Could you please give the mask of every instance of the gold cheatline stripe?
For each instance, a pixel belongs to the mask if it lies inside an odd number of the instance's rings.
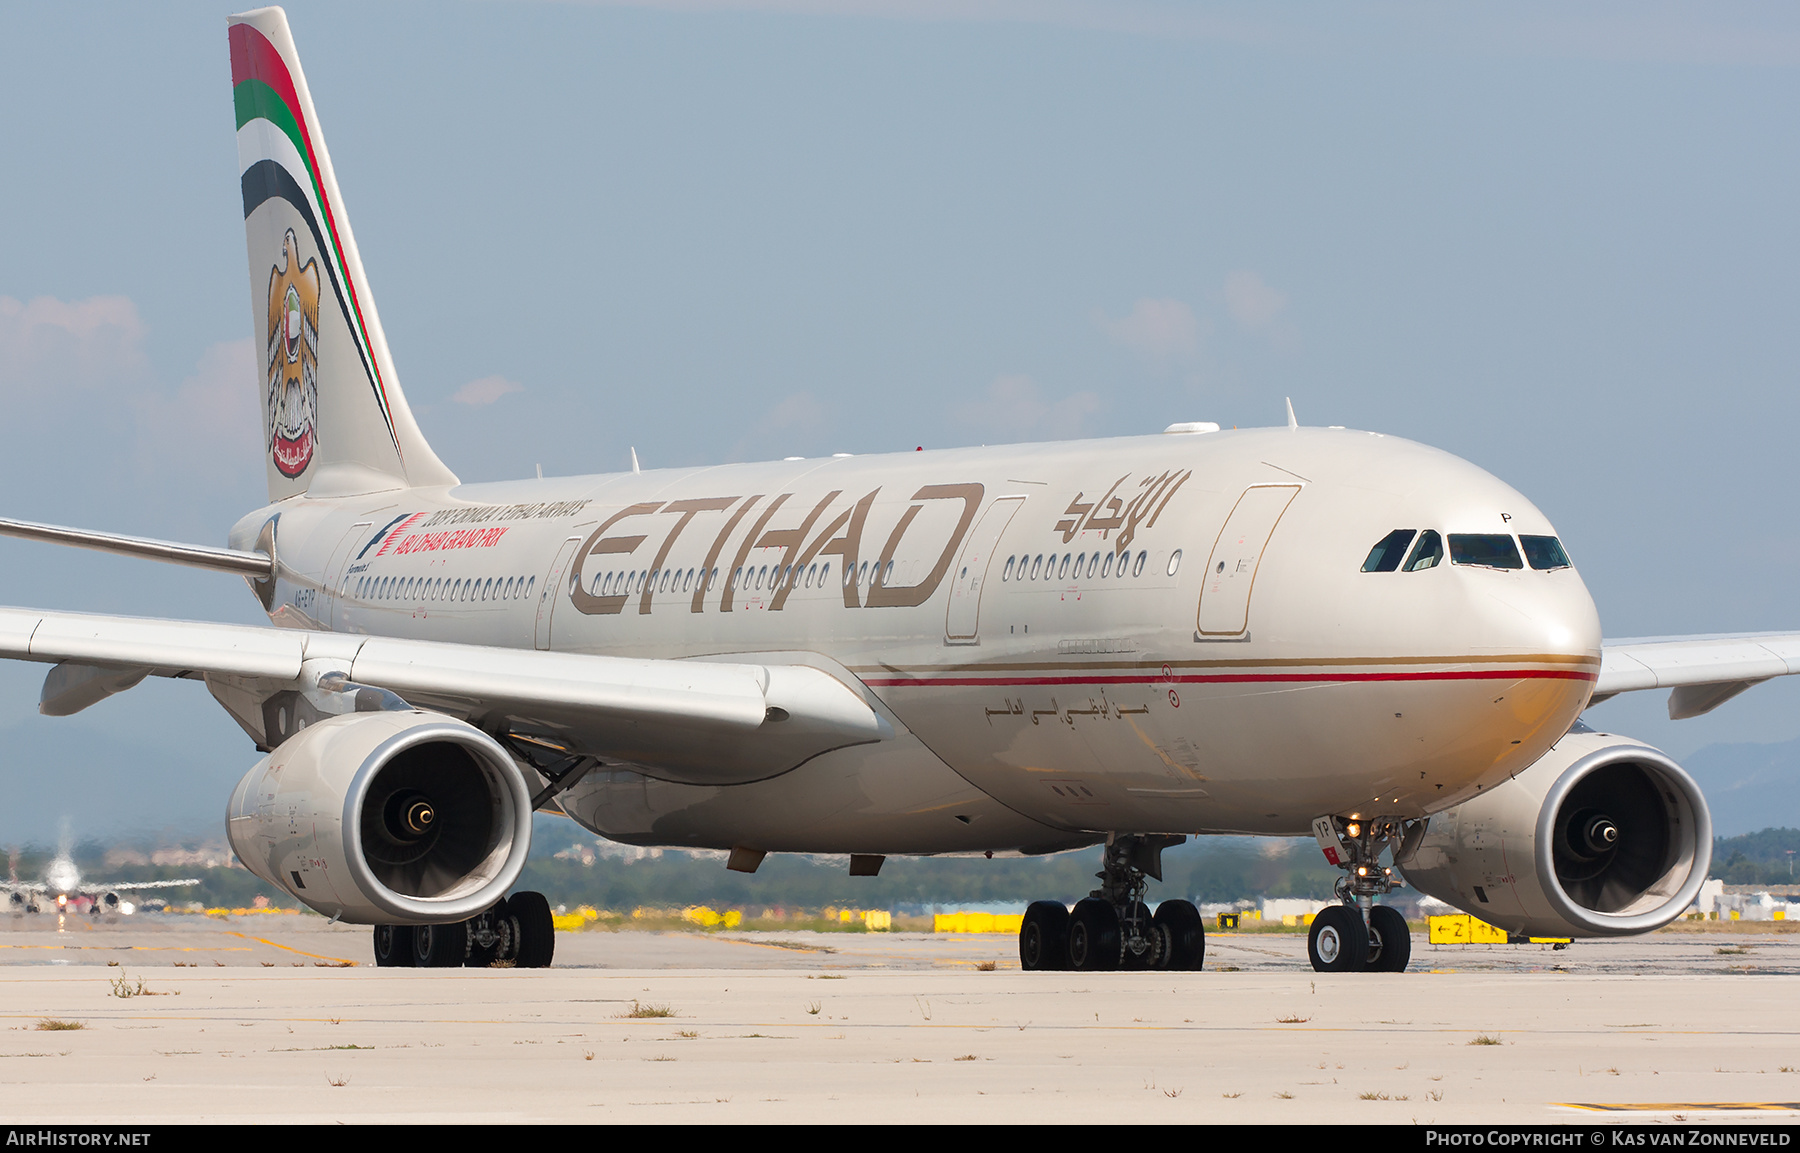
[[[1140,669],[1159,670],[1165,666],[1174,669],[1230,668],[1299,668],[1365,665],[1461,665],[1491,663],[1545,664],[1598,668],[1599,658],[1570,654],[1498,654],[1490,655],[1394,657],[1288,658],[1276,659],[1090,661],[1068,660],[1036,662],[939,665],[901,665],[887,664],[848,666],[854,673],[928,673]]]

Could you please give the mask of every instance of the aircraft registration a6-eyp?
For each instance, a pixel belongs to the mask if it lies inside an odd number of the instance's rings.
[[[0,656],[50,663],[39,709],[66,716],[153,675],[201,680],[263,753],[228,802],[231,845],[248,868],[323,914],[372,926],[382,964],[549,964],[554,941],[544,897],[512,890],[526,859],[534,810],[551,807],[622,843],[730,850],[729,867],[753,872],[768,852],[849,853],[852,873],[875,874],[886,855],[1103,848],[1100,887],[1074,906],[1034,902],[1019,937],[1026,969],[1200,968],[1205,932],[1191,902],[1143,903],[1165,848],[1195,834],[1313,835],[1344,877],[1310,933],[1318,970],[1402,970],[1411,951],[1404,919],[1377,901],[1402,873],[1413,885],[1517,934],[1605,937],[1664,925],[1690,904],[1710,865],[1711,821],[1694,782],[1660,751],[1580,724],[1589,704],[1621,691],[1670,687],[1672,716],[1697,716],[1764,678],[1800,671],[1800,633],[1603,643],[1594,603],[1546,518],[1520,493],[1464,460],[1408,441],[1350,429],[1174,427],[1156,436],[462,485],[425,442],[402,393],[284,14],[273,7],[231,18],[229,40],[270,503],[239,520],[222,549],[7,521],[5,533],[243,574],[276,628],[0,609]]]

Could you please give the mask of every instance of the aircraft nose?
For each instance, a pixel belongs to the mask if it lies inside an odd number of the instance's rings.
[[[1490,708],[1485,711],[1499,727],[1512,730],[1504,735],[1509,761],[1516,755],[1531,763],[1574,722],[1589,702],[1599,667],[1601,644],[1600,624],[1593,599],[1573,569],[1538,571],[1528,569],[1512,573],[1468,571],[1464,604],[1473,630],[1466,636],[1489,670]]]
[[[1524,655],[1535,653],[1581,661],[1598,662],[1601,646],[1601,627],[1593,598],[1573,568],[1544,573],[1525,570],[1514,580],[1471,587],[1474,612],[1496,643]]]

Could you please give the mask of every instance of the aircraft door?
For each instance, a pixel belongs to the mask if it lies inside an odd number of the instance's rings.
[[[953,573],[946,624],[946,643],[971,644],[978,643],[978,620],[982,588],[990,571],[994,552],[1002,535],[1026,499],[1022,496],[999,497],[992,503],[968,537]]]
[[[374,526],[372,520],[353,524],[337,545],[325,570],[327,583],[325,592],[328,599],[323,616],[325,625],[335,628],[337,604],[344,594],[344,572],[356,543]]]
[[[1253,586],[1266,546],[1280,518],[1300,490],[1299,484],[1253,485],[1242,494],[1221,530],[1208,561],[1198,607],[1196,639],[1247,639],[1249,604]]]
[[[562,543],[540,589],[534,636],[535,649],[546,650],[551,647],[551,626],[554,610],[563,593],[563,583],[573,554],[583,538],[579,537],[569,537]]]

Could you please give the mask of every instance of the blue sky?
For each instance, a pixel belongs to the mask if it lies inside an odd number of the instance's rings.
[[[405,389],[434,448],[466,479],[615,470],[634,444],[647,466],[1155,431],[1175,420],[1276,424],[1290,395],[1302,422],[1371,428],[1428,442],[1473,460],[1527,493],[1556,523],[1615,636],[1800,627],[1800,516],[1794,502],[1800,246],[1800,12],[1777,4],[1546,4],[796,3],[290,5],[291,22]],[[0,412],[0,510],[9,515],[212,543],[263,496],[223,6],[102,4],[0,10]],[[0,667],[0,728],[14,747],[0,841],[71,814],[79,834],[143,822],[207,827],[254,753],[197,684],[148,684],[68,721],[34,717],[39,668]],[[255,622],[255,603],[234,579],[0,541],[0,603]],[[1670,724],[1659,695],[1619,699],[1589,717],[1684,755],[1709,742],[1800,737],[1800,684],[1762,686],[1705,719]]]

